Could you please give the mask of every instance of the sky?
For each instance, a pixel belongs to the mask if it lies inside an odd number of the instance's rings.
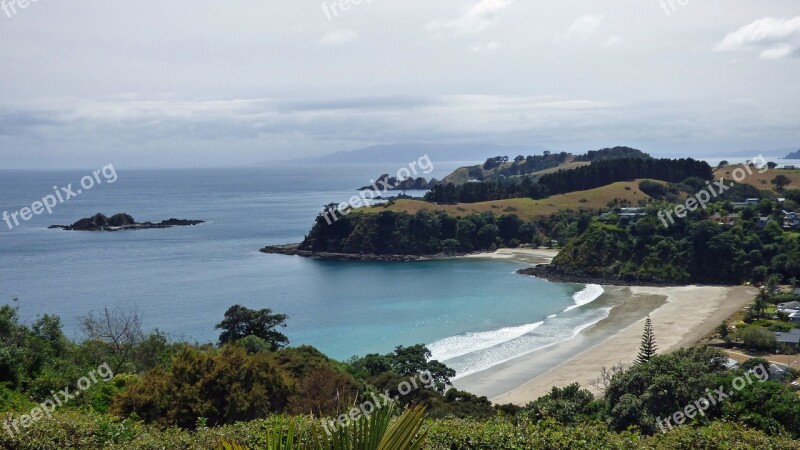
[[[626,144],[659,155],[704,157],[800,147],[800,4],[795,0],[425,0],[171,0],[167,1],[77,0],[0,0],[0,168],[52,169],[98,167],[108,164],[133,167],[207,167],[247,165],[400,142],[487,143],[577,152]]]

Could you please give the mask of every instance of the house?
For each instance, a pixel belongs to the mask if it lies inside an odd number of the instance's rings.
[[[800,323],[800,312],[796,312],[789,315],[789,321],[793,323]]]
[[[763,228],[772,220],[768,217],[759,217],[757,221],[756,226],[760,228]]]
[[[800,346],[800,329],[796,328],[788,332],[774,332],[777,342],[789,345]]]
[[[784,164],[783,169],[788,170],[795,170],[796,168],[796,166],[794,165],[785,165]]]
[[[793,302],[782,303],[777,305],[777,312],[783,312],[788,314],[792,314],[800,312],[800,301],[791,301]],[[799,291],[796,288],[795,292]]]
[[[782,211],[783,215],[783,229],[791,229],[795,228],[800,227],[800,217],[797,212],[792,212]]]
[[[747,198],[744,203],[748,206],[756,206],[759,204],[760,200],[759,198]]]
[[[719,225],[732,226],[736,225],[738,220],[740,216],[732,214],[725,216],[721,216],[718,212],[709,217],[713,222]]]
[[[788,371],[788,367],[784,365],[772,363],[769,368],[769,381],[775,381],[780,382],[785,380]]]
[[[639,218],[648,215],[645,213],[643,208],[627,207],[625,208],[620,208],[620,211],[617,215],[622,222],[631,222],[636,220]]]

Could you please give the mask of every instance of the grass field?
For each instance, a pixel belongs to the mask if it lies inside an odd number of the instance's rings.
[[[751,185],[760,190],[769,190],[779,196],[781,194],[771,182],[777,175],[783,175],[789,178],[792,182],[784,188],[788,190],[795,189],[800,189],[800,170],[771,169],[762,174],[755,170],[744,178],[741,183]],[[715,179],[725,178],[727,180],[732,180],[732,171],[742,165],[734,165],[714,170],[714,175]]]
[[[607,208],[608,203],[617,199],[629,201],[633,206],[637,206],[639,201],[651,198],[640,191],[638,185],[641,180],[628,182],[619,182],[595,189],[553,196],[546,199],[538,200],[524,198],[465,204],[445,205],[434,204],[416,200],[397,200],[394,205],[387,207],[379,206],[368,208],[362,208],[355,211],[366,213],[375,213],[386,210],[414,214],[421,210],[436,211],[444,211],[455,217],[490,211],[499,216],[507,214],[515,214],[524,220],[533,220],[539,217],[548,216],[562,210],[570,209],[574,210],[583,209],[598,211]]]

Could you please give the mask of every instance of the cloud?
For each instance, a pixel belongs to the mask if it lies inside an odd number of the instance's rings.
[[[461,15],[455,18],[447,19],[439,19],[427,24],[426,27],[435,37],[449,36],[456,37],[468,35],[474,35],[485,31],[494,26],[508,7],[510,7],[514,0],[480,0],[479,2],[466,9]]]
[[[761,49],[760,58],[765,59],[780,59],[800,53],[800,16],[789,19],[782,19],[770,17],[757,20],[726,35],[724,39],[715,46],[714,50],[718,52],[729,51],[735,51],[750,48]]]
[[[567,40],[573,38],[586,39],[592,36],[604,19],[604,15],[584,15],[575,21],[570,27],[564,36],[559,40]]]
[[[706,104],[702,107],[689,103],[612,103],[584,98],[479,95],[449,95],[412,97],[343,98],[336,100],[292,101],[261,97],[202,99],[137,96],[96,100],[75,98],[49,99],[40,103],[0,107],[0,119],[17,118],[10,123],[0,120],[0,158],[11,167],[92,167],[112,161],[116,165],[209,166],[297,157],[390,142],[489,142],[506,145],[525,143],[564,149],[614,145],[619,142],[643,142],[663,148],[681,147],[685,151],[712,146],[748,149],[797,140],[796,111],[792,105],[769,105],[762,103],[723,102]],[[21,147],[32,151],[18,152]]]
[[[616,35],[614,35],[610,37],[602,44],[604,47],[613,47],[619,45],[623,42],[623,40],[620,36]]]
[[[356,31],[349,29],[340,29],[326,34],[320,41],[323,45],[332,46],[345,44],[353,41],[357,39],[359,35]]]
[[[499,48],[499,43],[495,41],[489,42],[480,42],[476,43],[469,47],[469,51],[476,53],[483,53],[485,54],[492,53]]]

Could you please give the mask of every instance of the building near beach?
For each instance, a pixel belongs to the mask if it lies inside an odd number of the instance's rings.
[[[796,328],[788,332],[776,332],[774,333],[776,340],[780,343],[797,346],[800,347],[800,329]]]

